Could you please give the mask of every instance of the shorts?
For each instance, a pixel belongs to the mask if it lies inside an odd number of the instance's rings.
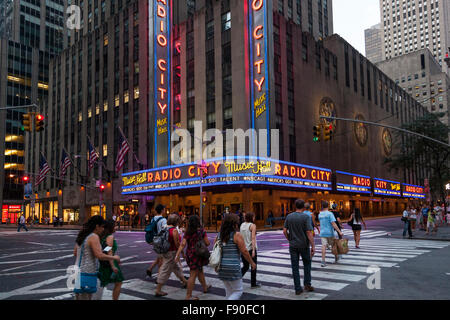
[[[335,238],[333,237],[321,237],[321,240],[322,246],[326,246],[328,243],[331,247],[333,245]]]
[[[435,228],[435,222],[428,221],[427,223],[427,227],[430,228]]]
[[[354,224],[352,227],[353,232],[354,231],[357,231],[362,230],[362,226],[358,224]]]

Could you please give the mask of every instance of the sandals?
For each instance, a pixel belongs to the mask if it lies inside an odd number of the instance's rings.
[[[212,285],[208,285],[206,290],[202,291],[205,293],[208,293],[212,287]]]

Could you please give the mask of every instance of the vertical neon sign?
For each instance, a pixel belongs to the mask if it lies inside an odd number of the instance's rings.
[[[252,123],[252,128],[257,130],[262,129],[267,129],[268,134],[267,141],[267,155],[270,155],[270,141],[269,104],[269,88],[267,42],[268,38],[267,29],[267,0],[249,0],[249,28],[250,50],[250,73],[251,99],[250,104]]]
[[[155,149],[155,166],[159,166],[170,165],[170,114],[171,110],[170,99],[171,92],[170,88],[171,82],[171,37],[170,33],[171,9],[171,0],[154,0],[154,95],[155,125]]]

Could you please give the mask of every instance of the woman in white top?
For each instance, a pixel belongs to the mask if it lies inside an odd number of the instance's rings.
[[[416,211],[417,213],[416,208],[415,210],[413,206],[411,206],[410,209],[410,214],[409,218],[411,225],[412,232],[413,231],[415,231],[416,222],[417,218]]]
[[[241,224],[240,228],[240,232],[244,240],[245,246],[256,265],[257,261],[257,254],[256,231],[256,225],[254,224],[255,216],[254,212],[249,212],[245,214],[245,222]],[[251,288],[257,288],[261,286],[256,281],[256,268],[251,270]],[[243,277],[249,268],[249,262],[244,258],[242,258],[243,264],[241,271]]]

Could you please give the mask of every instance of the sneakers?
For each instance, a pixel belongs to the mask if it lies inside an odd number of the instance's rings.
[[[296,291],[295,292],[296,295],[301,295],[303,292],[303,290],[298,290]]]
[[[304,288],[305,291],[310,292],[314,291],[314,287],[313,287],[310,285],[305,285]]]
[[[251,286],[252,289],[260,288],[261,286],[261,284],[260,283],[256,283],[256,284]]]
[[[327,265],[325,261],[322,261],[321,266],[322,267],[326,267]]]

